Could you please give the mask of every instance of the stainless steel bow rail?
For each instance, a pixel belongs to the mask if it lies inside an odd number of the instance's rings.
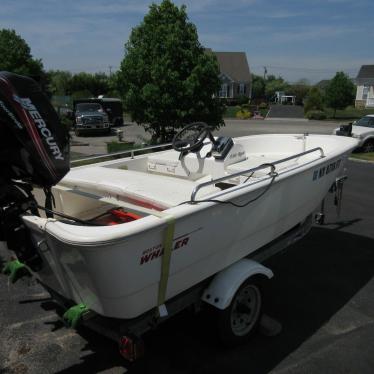
[[[83,158],[71,161],[71,165],[74,166],[74,164],[98,159],[99,160],[105,158],[115,158],[118,156],[129,155],[133,159],[136,153],[142,152],[155,149],[164,148],[168,148],[172,146],[172,143],[164,143],[166,144],[157,145],[146,147],[117,152],[94,156],[90,156],[86,158]]]
[[[320,147],[316,147],[307,151],[297,154],[291,156],[280,160],[269,163],[265,163],[257,167],[237,172],[206,182],[198,184],[193,190],[191,196],[191,202],[195,202],[196,195],[200,189],[208,186],[214,184],[239,176],[258,171],[264,169],[269,168],[271,169],[269,175],[273,177],[275,170],[275,165],[297,158],[301,157],[307,154],[312,153],[316,151],[320,151],[321,155],[321,159],[325,157],[324,150]],[[248,179],[243,183],[247,183]]]

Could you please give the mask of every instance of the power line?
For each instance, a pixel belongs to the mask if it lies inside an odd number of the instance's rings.
[[[291,70],[304,71],[320,73],[326,72],[327,73],[331,72],[335,72],[339,70],[350,71],[356,71],[359,69],[357,68],[317,68],[297,67],[284,66],[272,65],[267,65],[266,68],[276,69],[285,70]],[[252,68],[264,69],[265,67],[257,65],[252,66]]]

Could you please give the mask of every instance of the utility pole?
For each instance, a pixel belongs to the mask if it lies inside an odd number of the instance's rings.
[[[263,67],[264,71],[263,77],[264,81],[266,78],[267,70],[266,66]]]
[[[111,78],[112,74],[112,70],[113,66],[109,65],[109,75]]]

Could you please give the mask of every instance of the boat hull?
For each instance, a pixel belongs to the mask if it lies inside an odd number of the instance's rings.
[[[266,189],[272,178],[260,182],[256,188],[229,193],[225,198],[242,206],[249,201],[255,200],[242,208],[226,204],[206,202],[184,208],[180,206],[169,210],[175,221],[175,228],[166,298],[169,299],[209,277],[274,240],[304,220],[317,208],[338,176],[343,173],[345,161],[350,153],[350,149],[344,153],[323,158],[299,168],[296,172],[291,171],[283,173],[276,178],[268,191],[261,195]],[[40,217],[30,216],[23,219],[31,230],[32,236],[47,266],[37,274],[43,282],[68,299],[84,303],[91,309],[104,316],[120,318],[134,318],[157,306],[157,302],[163,251],[162,245],[167,222],[154,217],[144,218],[143,230],[136,230],[137,221],[125,225],[132,229],[115,239],[93,242],[83,237],[66,239],[62,239],[61,231],[54,222],[44,223]]]

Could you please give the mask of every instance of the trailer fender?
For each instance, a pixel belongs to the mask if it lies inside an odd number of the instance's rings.
[[[204,291],[202,296],[202,300],[215,307],[222,310],[229,306],[235,294],[243,282],[249,278],[256,275],[261,275],[266,277],[269,279],[273,277],[273,272],[268,268],[255,261],[248,259],[242,259],[218,273],[217,273],[209,285]]]

